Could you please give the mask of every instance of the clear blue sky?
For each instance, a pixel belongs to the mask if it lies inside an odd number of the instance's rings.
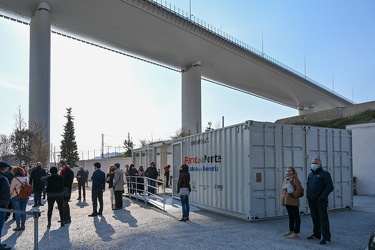
[[[374,72],[375,40],[375,1],[368,0],[354,1],[339,0],[325,1],[302,1],[294,0],[286,1],[204,0],[171,0],[167,2],[181,11],[190,12],[190,5],[193,18],[198,18],[288,66],[308,76],[324,86],[357,103],[375,100]],[[120,146],[129,133],[135,143],[139,146],[139,139],[157,140],[168,139],[181,127],[181,74],[52,34],[51,95],[51,142],[58,151],[65,122],[66,108],[71,107],[75,120],[76,138],[81,157],[89,151],[92,158],[94,148],[98,156],[101,145],[101,134],[105,135],[106,152]],[[28,118],[28,83],[29,27],[4,19],[0,19],[0,134],[9,135],[13,130],[15,120],[14,116],[20,106],[26,121]],[[297,115],[297,111],[252,96],[203,81],[202,86],[202,123],[204,127],[210,120],[216,128],[224,115],[226,125],[238,124],[246,120],[268,121],[272,122],[280,118]]]

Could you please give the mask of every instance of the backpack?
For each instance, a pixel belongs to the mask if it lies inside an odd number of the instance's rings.
[[[31,196],[33,189],[32,185],[30,185],[26,180],[23,184],[18,178],[16,178],[22,185],[21,189],[19,193],[18,194],[16,189],[16,191],[18,198],[20,199],[29,198],[27,197]]]

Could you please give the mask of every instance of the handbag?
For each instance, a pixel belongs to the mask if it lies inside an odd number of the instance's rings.
[[[184,196],[189,195],[189,188],[180,188],[180,193],[179,191],[180,195]]]

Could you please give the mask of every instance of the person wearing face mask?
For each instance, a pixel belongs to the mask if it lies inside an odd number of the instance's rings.
[[[297,173],[294,167],[288,167],[286,170],[285,177],[281,193],[281,204],[285,206],[287,210],[289,218],[289,231],[282,234],[283,236],[287,236],[289,238],[297,238],[299,237],[301,221],[299,211],[300,202],[299,197],[301,197],[303,190],[300,180],[298,178]]]
[[[187,164],[182,164],[180,167],[179,172],[180,172],[178,181],[177,186],[177,193],[179,193],[180,194],[180,198],[182,210],[182,218],[178,221],[184,222],[189,221],[189,213],[190,209],[189,202],[189,195],[191,191],[189,169]]]
[[[307,184],[307,190],[306,192],[312,220],[313,224],[313,234],[306,239],[312,240],[316,240],[321,239],[321,236],[324,236],[320,244],[325,245],[330,244],[331,235],[327,210],[328,206],[328,196],[334,189],[331,176],[329,172],[323,170],[321,160],[317,158],[313,158],[311,166],[311,172],[308,177]]]

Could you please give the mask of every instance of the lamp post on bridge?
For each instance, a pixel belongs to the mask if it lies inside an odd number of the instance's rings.
[[[191,9],[191,0],[189,0],[189,18],[191,21],[193,14],[192,16]]]

